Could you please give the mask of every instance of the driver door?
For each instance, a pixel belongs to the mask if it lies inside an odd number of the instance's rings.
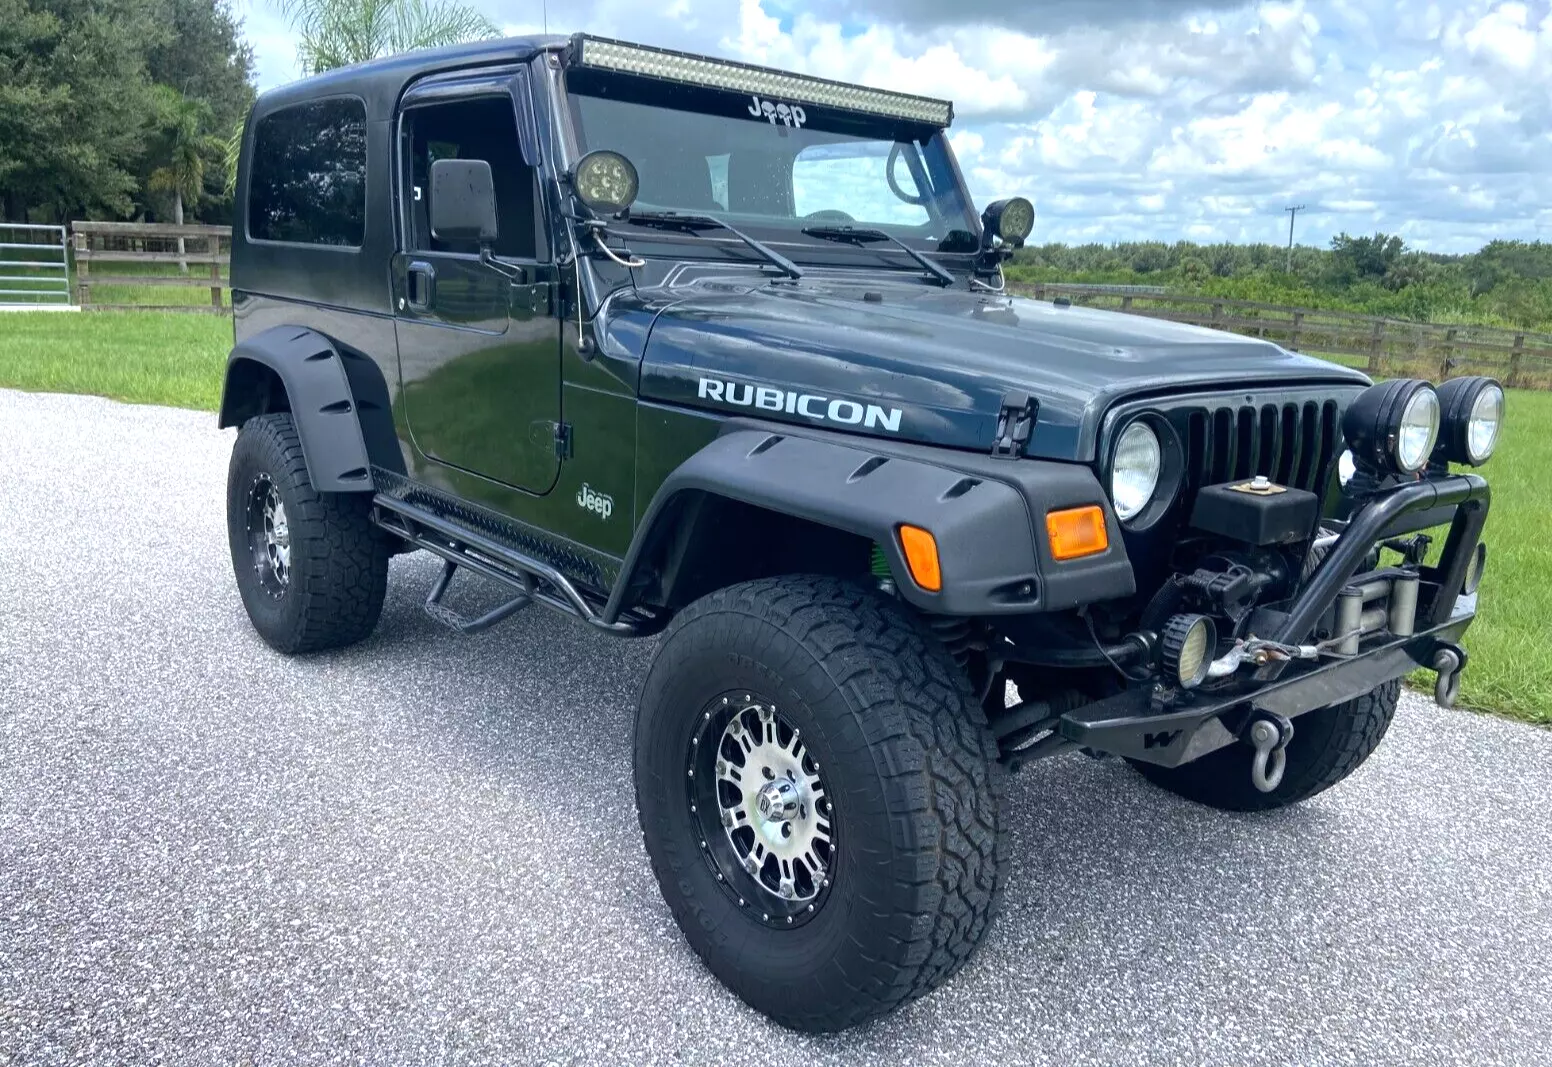
[[[519,147],[517,96],[489,81],[466,97],[439,91],[421,105],[411,99],[401,114],[398,142],[400,174],[399,195],[406,240],[393,265],[402,404],[414,446],[426,459],[534,493],[547,493],[559,474],[555,435],[560,418],[560,321],[553,313],[554,266],[548,261],[536,172]],[[429,232],[430,165],[438,159],[482,159],[490,164],[496,192],[498,227],[492,263],[482,259],[478,245],[439,240]]]

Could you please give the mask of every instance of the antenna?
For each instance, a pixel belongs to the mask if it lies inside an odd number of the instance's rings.
[[[542,0],[541,6],[543,25],[543,33],[548,36],[547,4],[547,0]]]
[[[1290,215],[1289,238],[1287,252],[1286,273],[1292,274],[1291,264],[1294,230],[1294,222],[1299,211],[1307,210],[1307,205],[1298,205],[1284,208]]]

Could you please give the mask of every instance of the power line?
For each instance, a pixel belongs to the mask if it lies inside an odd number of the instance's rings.
[[[1294,224],[1298,211],[1307,210],[1307,205],[1298,205],[1284,208],[1290,214],[1289,237],[1287,250],[1286,273],[1292,274],[1292,265],[1291,267],[1294,232]]]

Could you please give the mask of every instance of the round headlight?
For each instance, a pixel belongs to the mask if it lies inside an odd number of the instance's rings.
[[[1431,388],[1426,387],[1415,392],[1405,403],[1396,436],[1395,455],[1398,467],[1404,472],[1415,472],[1425,465],[1437,438],[1440,422],[1440,408],[1438,394]]]
[[[1504,403],[1504,395],[1502,389],[1495,386],[1482,392],[1472,407],[1466,436],[1467,452],[1474,463],[1480,463],[1490,457],[1496,445],[1502,418]]]
[[[1501,429],[1505,399],[1501,385],[1492,378],[1471,376],[1448,380],[1438,389],[1442,413],[1442,429],[1434,458],[1475,466],[1482,464],[1493,454]]]
[[[1417,380],[1397,379],[1369,387],[1356,398],[1343,415],[1343,432],[1352,453],[1355,469],[1372,472],[1412,473],[1422,469],[1432,453],[1440,425],[1440,397],[1429,383]]]
[[[1111,466],[1111,498],[1118,517],[1125,522],[1140,514],[1152,499],[1159,482],[1162,466],[1162,449],[1158,435],[1145,421],[1134,421],[1120,434]]]
[[[616,152],[598,150],[586,154],[577,163],[572,174],[572,182],[578,196],[588,208],[603,214],[616,214],[627,209],[635,201],[639,188],[639,178],[635,167],[627,158]]]

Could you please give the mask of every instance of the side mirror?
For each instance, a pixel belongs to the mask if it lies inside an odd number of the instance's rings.
[[[482,248],[494,243],[498,233],[496,205],[491,168],[486,160],[449,159],[436,161],[431,165],[429,218],[432,237],[440,241],[477,242]]]

